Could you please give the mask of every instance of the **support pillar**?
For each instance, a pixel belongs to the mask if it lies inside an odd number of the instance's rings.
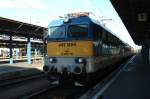
[[[149,46],[145,45],[146,46],[142,46],[142,48],[141,52],[143,56],[144,60],[149,61],[150,61],[150,50]]]
[[[31,64],[31,41],[29,36],[27,39],[27,63],[30,64]]]
[[[35,52],[34,50],[35,53],[35,57],[37,54],[37,48],[35,48]]]
[[[149,63],[150,61],[150,47],[149,49]]]
[[[18,55],[19,51],[19,48],[16,48],[16,60],[18,60],[19,54]]]
[[[13,52],[12,48],[13,50],[12,45],[12,35],[10,35],[10,41],[9,48],[10,52],[9,50],[9,55],[10,59],[8,60],[10,60],[10,64],[13,64]]]
[[[36,63],[37,53],[37,48],[35,48],[34,53],[34,59]]]
[[[44,39],[43,42],[43,54],[45,58],[47,51],[46,39]]]

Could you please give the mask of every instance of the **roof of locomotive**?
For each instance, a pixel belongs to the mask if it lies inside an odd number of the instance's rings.
[[[70,21],[71,22],[66,22],[65,24],[64,19],[59,19],[51,21],[49,25],[48,26],[48,27],[59,26],[67,24],[71,24],[69,25],[74,24],[89,24],[91,22],[90,18],[86,16],[82,16],[82,17],[73,18],[69,19]]]
[[[71,22],[69,23],[65,23],[63,18],[61,18],[51,21],[49,25],[48,26],[48,27],[59,26],[66,24],[80,24],[78,23],[83,24],[88,24],[93,23],[98,25],[110,33],[117,38],[118,38],[119,41],[123,43],[125,43],[121,40],[120,40],[118,36],[116,35],[109,29],[103,25],[102,24],[97,17],[96,17],[89,13],[80,13],[82,14],[78,13],[80,14],[76,13],[74,13],[78,15],[73,15],[73,13],[70,15],[74,16],[70,18]]]
[[[80,22],[80,24],[84,23],[89,24],[91,22],[98,25],[109,32],[113,35],[117,37],[118,38],[112,31],[103,25],[102,24],[97,17],[93,16],[94,15],[87,12],[81,12],[77,13],[72,13],[68,15],[72,17],[70,18],[71,22],[68,24],[79,24]],[[60,18],[52,21],[51,21],[49,25],[47,26],[49,27],[56,26],[60,26],[67,23],[64,23],[64,19]]]

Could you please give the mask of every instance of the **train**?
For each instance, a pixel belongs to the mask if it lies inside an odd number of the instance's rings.
[[[45,37],[47,44],[46,54],[44,58],[44,64],[43,69],[44,71],[47,75],[49,79],[54,79],[58,80],[60,84],[64,83],[67,80],[74,82],[77,82],[83,85],[88,83],[89,81],[93,81],[100,75],[108,70],[112,69],[112,64],[114,64],[118,62],[122,59],[131,55],[131,47],[118,38],[115,34],[106,27],[99,21],[95,18],[93,16],[90,12],[80,12],[76,13],[70,13],[61,18],[51,21],[49,25],[48,26],[48,32],[46,37]]]

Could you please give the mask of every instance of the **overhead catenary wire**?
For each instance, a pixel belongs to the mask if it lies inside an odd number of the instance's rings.
[[[52,18],[56,18],[58,16],[55,16],[51,15],[43,10],[39,9],[29,5],[23,3],[15,0],[9,0],[11,1],[24,6],[28,8],[30,8],[42,13],[48,17]]]
[[[98,20],[100,23],[101,21],[101,25],[102,23],[105,27],[105,23],[103,23],[103,21],[109,19],[107,18],[106,18],[101,10],[102,9],[99,9],[95,3],[94,4],[92,0],[88,0],[90,5],[91,5],[99,12],[99,16],[96,16],[96,15],[92,13]]]
[[[96,4],[95,3],[94,4],[92,0],[88,0],[90,5],[92,5],[99,13],[100,14],[103,16],[99,16],[101,17],[105,17],[103,15],[104,15],[102,10],[98,8]]]

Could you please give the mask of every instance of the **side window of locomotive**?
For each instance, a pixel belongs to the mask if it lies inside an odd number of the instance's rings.
[[[94,36],[94,40],[101,40],[102,36],[102,28],[101,30],[100,26],[95,25],[93,31]]]
[[[101,46],[100,42],[102,39],[102,31],[101,27],[97,25],[93,25],[93,33],[95,44],[94,48],[95,54],[95,56],[100,56],[102,52],[102,44]]]
[[[102,37],[102,43],[103,41],[102,48],[102,55],[104,56],[108,56],[109,50],[109,45],[107,39],[108,34],[106,30],[103,30]]]
[[[95,40],[99,39],[98,38],[98,29],[96,25],[94,25],[93,30],[94,41]]]
[[[105,41],[106,39],[106,31],[104,29],[102,32],[102,40]]]
[[[72,38],[84,38],[88,37],[88,25],[71,25],[70,27],[69,25],[68,32],[68,36]]]

